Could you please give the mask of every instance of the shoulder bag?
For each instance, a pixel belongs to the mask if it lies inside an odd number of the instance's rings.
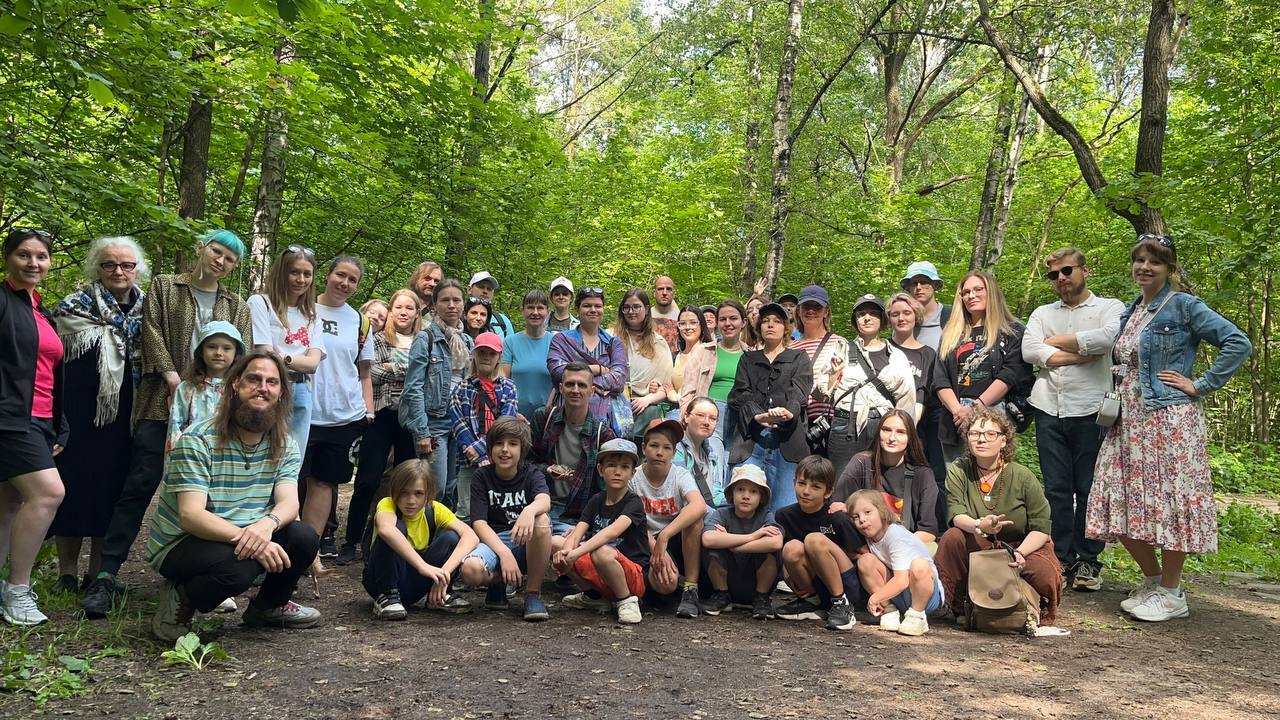
[[[995,634],[1023,634],[1034,637],[1040,619],[1040,596],[1020,574],[1019,569],[1008,564],[1014,557],[1014,547],[1000,541],[997,548],[972,552],[969,557],[968,594],[965,610],[966,627],[971,631]]]

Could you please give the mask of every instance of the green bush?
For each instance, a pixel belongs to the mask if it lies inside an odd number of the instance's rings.
[[[1258,445],[1251,447],[1241,447],[1229,449],[1214,447],[1209,448],[1209,460],[1215,491],[1228,493],[1280,495],[1280,455],[1274,447]]]

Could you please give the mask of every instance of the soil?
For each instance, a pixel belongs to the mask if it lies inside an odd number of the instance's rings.
[[[1280,604],[1270,595],[1201,579],[1191,585],[1192,618],[1161,624],[1140,624],[1125,619],[1117,608],[1124,590],[1112,586],[1093,594],[1068,593],[1059,618],[1071,637],[1031,639],[971,634],[937,622],[925,637],[907,638],[861,623],[848,633],[829,632],[816,622],[754,621],[742,610],[692,621],[676,619],[669,611],[647,611],[640,626],[621,627],[608,615],[559,608],[550,589],[552,620],[535,625],[520,621],[518,596],[509,612],[479,611],[460,616],[416,610],[405,622],[375,622],[354,565],[320,581],[321,599],[312,602],[310,581],[305,581],[296,597],[321,609],[326,618],[321,628],[293,631],[247,629],[232,615],[215,635],[232,658],[199,672],[161,665],[161,645],[147,642],[147,612],[124,632],[135,639],[127,655],[94,660],[90,694],[36,706],[25,696],[0,695],[0,717],[155,718],[509,718],[516,717],[809,718],[1243,718],[1280,717],[1280,666],[1277,662]],[[155,592],[157,576],[133,561],[125,578],[143,599]],[[72,611],[60,611],[39,633],[65,632],[77,623]]]

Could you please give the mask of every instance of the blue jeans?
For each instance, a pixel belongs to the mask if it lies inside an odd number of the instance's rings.
[[[770,510],[774,511],[796,502],[794,483],[796,464],[785,459],[780,449],[776,446],[779,442],[771,430],[766,430],[761,433],[761,437],[756,443],[750,456],[743,462],[737,465],[755,465],[764,470],[770,489]]]
[[[500,564],[497,552],[482,541],[466,558],[476,557],[480,559],[483,563],[487,572],[492,575],[496,572]],[[511,530],[506,530],[497,533],[499,540],[512,552],[522,572],[527,572],[527,546],[522,544],[514,544],[511,538]],[[494,578],[495,582],[501,578]]]
[[[1102,439],[1102,430],[1096,423],[1094,415],[1064,418],[1052,416],[1037,409],[1035,413],[1035,431],[1045,492],[1051,511],[1051,534],[1059,561],[1065,570],[1079,560],[1098,566],[1098,556],[1105,546],[1103,542],[1090,539],[1085,534],[1086,509],[1094,477],[1094,471]]]
[[[296,382],[291,385],[293,396],[289,431],[298,446],[299,454],[305,455],[310,429],[312,410],[312,391],[309,382]]]
[[[399,590],[402,604],[410,605],[420,600],[429,593],[434,584],[432,580],[421,575],[407,564],[406,559],[390,548],[386,542],[379,540],[372,544],[363,574],[363,586],[371,597],[375,598],[392,589]],[[418,553],[428,564],[439,567],[446,563],[460,539],[457,533],[447,530],[436,535],[427,548]],[[397,529],[406,534],[405,524],[402,518],[397,520]]]
[[[446,446],[452,443],[452,438],[448,435],[432,436],[436,444],[436,449],[424,458],[430,462],[437,484],[437,494],[435,500],[443,504],[451,510],[456,509],[456,477],[454,486],[448,485],[449,467],[449,454]]]

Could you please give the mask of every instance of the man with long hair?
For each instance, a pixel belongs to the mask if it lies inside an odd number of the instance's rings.
[[[317,532],[298,520],[299,506],[297,484],[300,462],[299,448],[289,433],[290,393],[285,365],[273,352],[258,349],[236,362],[226,375],[222,400],[214,416],[187,429],[172,450],[146,548],[146,559],[165,578],[151,630],[159,639],[171,642],[188,633],[194,611],[210,612],[224,600],[247,591],[261,572],[268,575],[242,616],[245,625],[293,628],[312,627],[320,621],[320,611],[291,602],[298,581],[319,550]]]

